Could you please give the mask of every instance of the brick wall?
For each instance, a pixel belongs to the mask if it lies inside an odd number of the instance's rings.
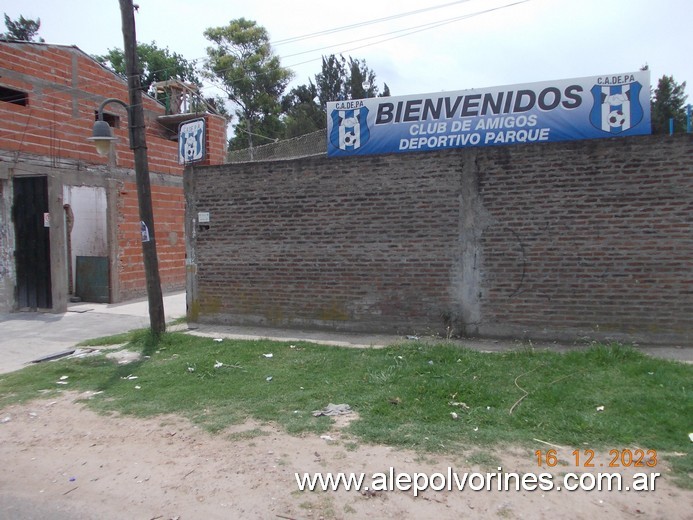
[[[260,324],[416,334],[452,332],[471,335],[561,339],[588,337],[647,341],[655,343],[690,342],[693,325],[693,227],[693,138],[689,135],[514,146],[342,159],[319,158],[198,168],[188,177],[189,219],[209,211],[211,223],[198,225],[190,247],[195,276],[189,282],[190,316],[202,322]]]
[[[118,294],[114,295],[117,300],[144,295],[146,291],[139,230],[139,216],[135,183],[122,180],[122,170],[134,169],[134,158],[129,146],[128,117],[125,109],[117,104],[108,104],[104,111],[119,117],[119,124],[113,133],[118,139],[113,158],[100,157],[89,140],[97,108],[104,99],[115,98],[128,102],[127,85],[123,79],[107,70],[77,48],[44,44],[0,42],[0,85],[27,93],[29,103],[25,106],[0,102],[0,159],[12,160],[15,170],[29,175],[35,163],[65,169],[77,165],[77,171],[84,171],[78,183],[88,185],[93,182],[91,175],[104,175],[118,178],[117,248]],[[178,143],[170,139],[171,132],[156,119],[165,113],[165,108],[150,97],[143,96],[149,162],[161,280],[164,290],[182,289],[185,285],[184,200],[182,186],[183,167],[178,164]],[[226,123],[223,117],[206,115],[207,131],[207,158],[203,164],[220,164],[224,162],[226,150]],[[2,261],[0,269],[8,266],[10,261]],[[2,275],[0,282],[10,277]]]

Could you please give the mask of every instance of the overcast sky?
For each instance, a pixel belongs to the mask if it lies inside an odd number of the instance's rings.
[[[138,40],[166,47],[190,60],[204,60],[208,43],[202,33],[208,27],[226,25],[232,19],[246,17],[265,27],[284,66],[296,72],[293,84],[307,83],[320,69],[320,55],[341,53],[366,60],[369,67],[376,72],[379,86],[386,81],[393,95],[420,94],[636,71],[647,62],[651,69],[653,87],[663,74],[673,75],[677,82],[687,81],[688,102],[693,102],[693,62],[690,29],[693,18],[693,0],[423,0],[327,2],[323,0],[134,0],[140,7],[136,19]],[[0,0],[3,12],[15,19],[21,16],[41,19],[40,35],[49,43],[75,45],[89,54],[103,54],[111,47],[123,48],[118,0]],[[280,41],[356,24],[361,26],[290,43]],[[392,19],[367,25],[361,23],[388,17]],[[414,11],[420,12],[407,16],[394,16]]]

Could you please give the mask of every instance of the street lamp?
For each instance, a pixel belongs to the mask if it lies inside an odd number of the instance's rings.
[[[127,104],[120,100],[115,98],[109,98],[102,102],[97,111],[97,119],[94,124],[91,138],[86,139],[93,142],[99,155],[103,156],[107,156],[111,148],[113,142],[117,141],[117,138],[113,136],[110,125],[103,119],[103,111],[106,105],[110,103],[117,103],[124,107],[128,113],[129,122],[132,119],[130,113],[130,108]]]
[[[107,122],[103,121],[103,109],[108,103],[117,102],[127,110],[130,147],[133,151],[139,210],[141,222],[143,259],[149,307],[150,322],[152,334],[157,338],[165,331],[165,320],[155,240],[155,231],[148,164],[144,113],[142,105],[142,87],[137,65],[134,7],[132,0],[120,0],[124,46],[124,54],[129,94],[129,104],[114,98],[109,98],[103,101],[97,110],[97,120],[94,125],[90,140],[94,142],[99,154],[108,155],[111,144],[115,139]]]

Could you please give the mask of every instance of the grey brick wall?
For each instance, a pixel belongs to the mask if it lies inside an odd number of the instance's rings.
[[[693,135],[680,135],[501,147],[341,159],[318,158],[197,168],[187,172],[190,318],[209,322],[421,334],[438,333],[554,339],[609,338],[660,343],[690,343],[693,326],[693,146]],[[210,224],[192,225],[199,212],[210,212]]]

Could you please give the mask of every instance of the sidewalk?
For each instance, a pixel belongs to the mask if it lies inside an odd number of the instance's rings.
[[[20,313],[0,314],[0,374],[17,370],[34,360],[70,349],[80,342],[89,339],[122,333],[131,330],[149,327],[148,305],[147,298],[119,304],[80,303],[70,305],[68,312],[61,314],[35,313]],[[336,346],[359,347],[381,347],[413,340],[402,336],[378,334],[357,334],[235,326],[207,325],[190,325],[190,333],[210,337],[224,337],[232,339],[268,339],[293,342],[306,341]],[[514,340],[465,339],[454,341],[461,346],[485,352],[497,352],[514,349],[526,349],[530,344]],[[693,348],[665,347],[638,347],[642,352],[656,357],[693,363]],[[186,316],[185,291],[164,295],[165,316],[167,322]],[[548,349],[560,352],[583,347],[578,345],[532,342],[532,348],[539,350]],[[437,338],[420,338],[412,341],[439,342]]]
[[[83,340],[123,333],[131,330],[149,327],[148,300],[144,298],[133,301],[117,304],[106,304],[90,303],[70,304],[66,313],[60,314],[29,312],[0,314],[0,374],[20,369],[33,360],[67,350]],[[167,322],[186,315],[185,291],[164,295],[165,318]]]

